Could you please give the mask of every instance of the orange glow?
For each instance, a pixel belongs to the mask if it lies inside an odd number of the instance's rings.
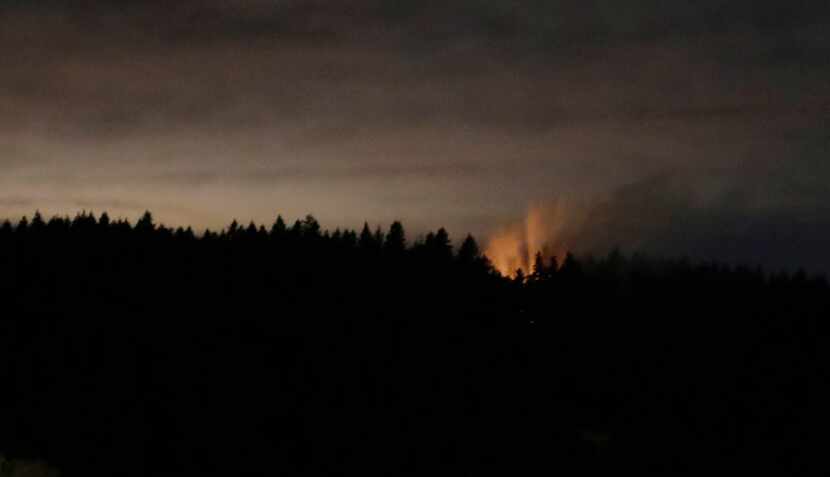
[[[526,275],[532,272],[535,255],[541,252],[546,262],[554,255],[560,260],[566,248],[562,242],[562,234],[564,223],[564,208],[558,203],[550,207],[532,206],[521,223],[515,224],[502,229],[492,235],[485,250],[485,254],[490,260],[494,267],[504,276],[515,277],[518,269],[522,269]]]

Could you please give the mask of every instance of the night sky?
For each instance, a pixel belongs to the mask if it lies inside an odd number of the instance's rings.
[[[470,231],[484,241],[520,230],[530,209],[537,215],[538,241],[554,248],[602,252],[615,245],[632,250],[829,271],[830,260],[830,2],[749,0],[514,0],[367,0],[37,1],[0,1],[0,217],[18,217],[38,209],[45,214],[74,214],[82,209],[135,219],[147,208],[164,224],[220,228],[234,219],[271,224],[278,212],[291,219],[311,212],[328,228],[403,220],[411,237],[443,225],[457,238]]]

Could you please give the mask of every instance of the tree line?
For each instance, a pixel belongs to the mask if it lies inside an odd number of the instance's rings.
[[[758,268],[613,253],[600,257],[537,258],[532,268],[508,279],[495,271],[470,235],[456,246],[443,228],[410,242],[399,221],[386,229],[326,230],[310,215],[289,225],[279,216],[271,226],[232,223],[220,232],[163,227],[147,212],[135,223],[84,212],[73,218],[40,216],[0,224],[0,406],[4,411],[0,450],[14,457],[46,460],[67,475],[128,475],[421,474],[445,469],[459,473],[642,469],[673,473],[699,471],[719,465],[805,473],[820,468],[824,430],[819,419],[829,393],[826,378],[827,315],[830,308],[827,280],[802,273],[768,273]]]

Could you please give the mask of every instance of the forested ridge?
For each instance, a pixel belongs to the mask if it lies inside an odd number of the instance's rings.
[[[323,230],[312,215],[287,225],[280,216],[271,226],[233,223],[219,233],[158,226],[149,212],[135,223],[82,213],[71,219],[34,217],[0,225],[0,454],[46,460],[68,476],[227,475],[424,475],[444,471],[462,475],[498,472],[504,475],[632,470],[665,473],[765,470],[822,474],[826,427],[823,415],[827,400],[828,284],[824,278],[731,265],[610,253],[603,257],[542,259],[515,278],[503,277],[492,268],[471,235],[455,243],[443,228],[411,241],[398,221],[387,229]]]

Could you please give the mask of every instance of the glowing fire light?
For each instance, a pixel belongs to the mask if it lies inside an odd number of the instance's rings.
[[[531,206],[523,222],[503,229],[492,236],[486,248],[485,254],[490,260],[494,267],[504,276],[515,277],[518,269],[522,269],[523,273],[531,273],[536,253],[541,253],[546,261],[553,256],[560,258],[565,248],[561,242],[562,236],[564,210],[560,203],[549,207]]]

